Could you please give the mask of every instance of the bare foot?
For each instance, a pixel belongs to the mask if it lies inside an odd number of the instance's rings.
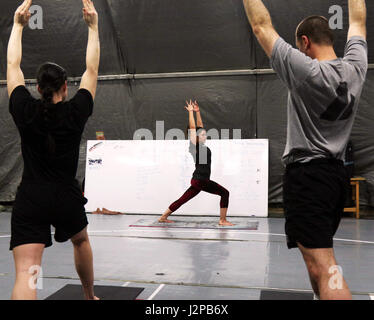
[[[158,222],[163,223],[173,223],[176,221],[172,221],[164,218],[160,218],[158,221]]]
[[[234,226],[234,224],[230,223],[230,222],[226,220],[224,221],[220,221],[219,224],[221,226]]]
[[[101,299],[95,296],[92,298],[90,298],[86,297],[86,300],[99,300]]]
[[[121,213],[119,212],[111,211],[105,208],[102,209],[102,214],[111,215],[120,215]]]
[[[102,214],[102,210],[101,212],[100,208],[97,208],[97,210],[91,213],[94,214]]]

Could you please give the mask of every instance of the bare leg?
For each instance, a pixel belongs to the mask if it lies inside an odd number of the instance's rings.
[[[16,279],[11,298],[13,300],[37,300],[36,281],[37,270],[41,265],[42,255],[44,250],[45,244],[27,244],[13,248],[13,254],[15,263],[16,273]],[[35,269],[31,268],[35,266]]]
[[[87,228],[86,228],[71,238],[74,248],[74,252],[75,264],[77,272],[81,280],[85,298],[87,300],[99,300],[94,294],[94,282],[93,259],[92,250],[90,244],[87,232]]]
[[[224,226],[233,226],[235,225],[231,223],[226,219],[228,208],[221,208],[220,211],[220,220],[219,225]]]
[[[318,284],[316,280],[314,279],[313,278],[309,272],[309,268],[308,270],[309,276],[312,288],[317,299],[319,300],[320,298],[320,294]]]
[[[337,263],[335,259],[333,250],[332,248],[324,249],[308,249],[299,244],[298,244],[300,251],[301,251],[308,270],[314,292],[322,300],[351,300],[352,298],[350,291],[345,280],[340,272],[337,272]]]
[[[174,223],[174,221],[168,220],[168,217],[171,215],[172,211],[168,208],[158,221],[162,223]]]

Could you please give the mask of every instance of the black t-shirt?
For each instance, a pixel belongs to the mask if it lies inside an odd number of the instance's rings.
[[[193,157],[195,164],[195,168],[196,168],[193,174],[193,179],[201,180],[205,180],[210,179],[211,171],[211,150],[203,144],[198,144],[194,145],[191,141],[190,144],[189,151]]]
[[[81,137],[86,123],[88,119],[92,114],[93,108],[93,99],[91,93],[85,89],[80,89],[71,100],[52,105],[48,112],[50,120],[46,122],[43,113],[43,104],[41,100],[33,98],[25,86],[18,86],[12,93],[10,99],[9,110],[20,133],[22,152],[24,163],[23,181],[38,182],[46,182],[69,183],[74,182],[77,170]],[[53,151],[51,151],[48,141],[53,140]]]

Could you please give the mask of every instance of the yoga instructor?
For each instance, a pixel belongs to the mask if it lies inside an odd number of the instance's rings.
[[[182,196],[182,197],[173,203],[169,207],[159,220],[159,222],[166,223],[172,223],[172,221],[167,219],[171,214],[180,208],[184,204],[196,196],[202,191],[221,196],[220,207],[220,218],[219,225],[224,226],[234,226],[226,219],[229,202],[229,191],[214,181],[210,180],[211,170],[211,164],[212,154],[210,149],[205,145],[207,137],[206,131],[203,125],[200,109],[196,101],[195,102],[189,101],[185,107],[189,115],[189,125],[188,129],[190,138],[190,145],[189,150],[195,162],[195,170],[191,182],[191,186]],[[195,122],[194,113],[196,113],[197,123],[197,128]]]

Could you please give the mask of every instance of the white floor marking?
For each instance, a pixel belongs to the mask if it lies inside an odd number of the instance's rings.
[[[130,283],[131,282],[126,282],[121,286],[124,287],[125,287],[129,285]]]
[[[157,231],[155,230],[139,230],[126,229],[122,230],[101,230],[89,231],[89,235],[95,235],[95,233],[121,233],[125,232],[152,231]],[[171,232],[176,233],[198,233],[202,234],[207,233],[215,233],[216,235],[217,231],[215,230],[207,230],[203,231],[199,230],[174,230]],[[259,235],[263,235],[280,236],[284,237],[287,235],[283,234],[269,233],[254,232],[236,231],[235,234]],[[370,241],[358,240],[350,239],[334,238],[335,241],[349,242],[367,244],[374,244],[374,241]],[[9,238],[12,236],[10,235],[2,235],[0,238]],[[232,230],[227,230],[230,231],[234,231]],[[156,230],[159,231],[161,230]],[[53,232],[52,235],[54,234]]]
[[[147,300],[153,300],[153,299],[162,289],[165,285],[166,284],[161,284],[153,293]]]
[[[89,230],[89,233],[112,233],[133,232],[141,232],[145,231],[152,232],[150,231],[157,232],[161,232],[165,230],[163,230],[158,229],[158,230],[153,229],[151,230],[147,229],[143,230],[133,229],[125,229],[121,230]],[[219,231],[222,231],[235,232],[235,234],[240,234],[261,235],[271,235],[286,236],[283,234],[267,233],[255,232],[251,231],[251,232],[240,230],[241,231],[223,229],[219,229]],[[213,233],[217,234],[217,230],[204,230],[201,229],[197,230],[174,230],[171,232],[176,233]]]
[[[141,230],[125,229],[123,230],[106,230],[90,231],[89,234],[100,233],[120,233],[124,232],[149,231],[162,231],[160,230],[147,230],[149,229]],[[265,235],[280,236],[284,237],[287,235],[283,234],[271,233],[251,232],[241,231],[229,230],[225,230],[228,231],[235,231],[235,234],[239,234],[256,235]],[[174,230],[171,232],[176,233],[201,233],[199,234],[206,233],[217,233],[217,230],[207,230],[203,231],[199,230]],[[351,242],[369,244],[374,244],[374,241],[368,241],[349,239],[334,238],[335,241]]]
[[[372,241],[366,241],[358,240],[344,239],[334,238],[334,240],[338,241],[353,242],[359,243],[370,244],[374,244],[374,242]]]
[[[374,294],[369,294],[371,300],[374,300]]]

